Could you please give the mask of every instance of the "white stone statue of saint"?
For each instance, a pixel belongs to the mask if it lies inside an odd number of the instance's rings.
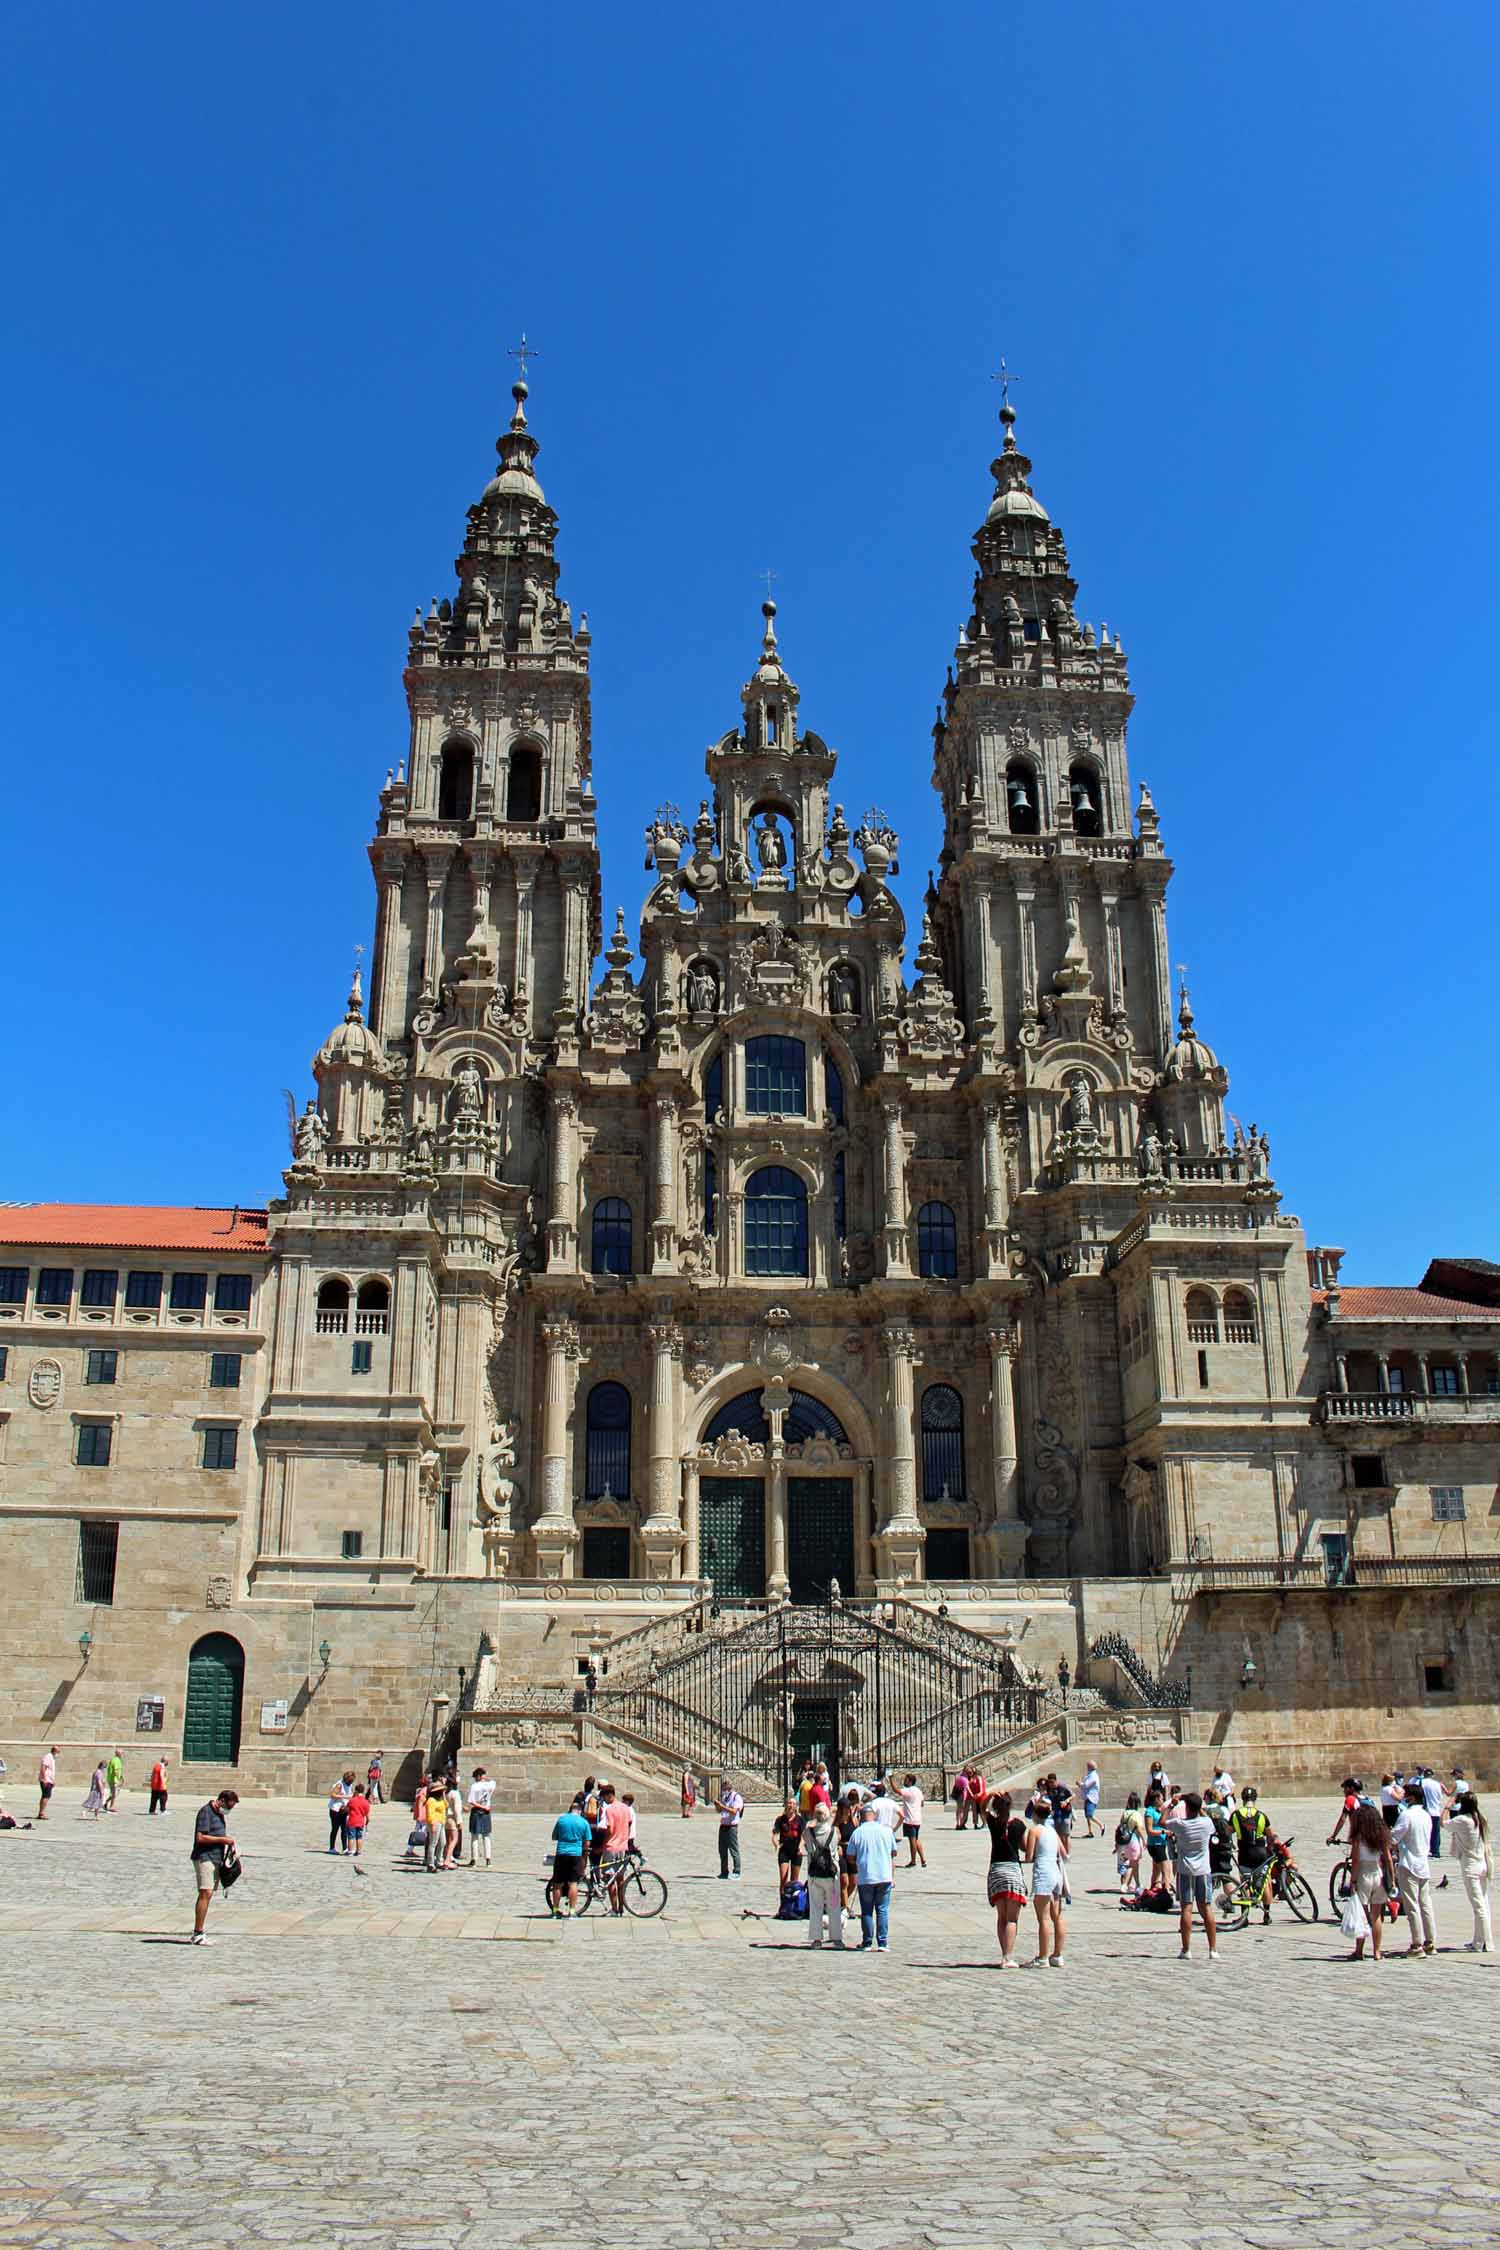
[[[717,981],[712,967],[706,963],[701,962],[691,965],[688,974],[688,996],[690,1011],[697,1013],[714,1013],[717,1008]]]
[[[485,1082],[472,1058],[466,1058],[454,1074],[452,1112],[455,1120],[478,1120],[483,1116]]]
[[[309,1100],[301,1117],[297,1120],[294,1132],[294,1161],[300,1164],[320,1164],[328,1139],[327,1127],[313,1100]]]
[[[1080,1072],[1072,1075],[1068,1081],[1068,1126],[1073,1132],[1090,1133],[1096,1130],[1092,1102],[1092,1087],[1086,1076]]]
[[[786,867],[786,847],[778,825],[773,815],[766,814],[757,833],[757,850],[762,869],[769,873],[780,873]]]

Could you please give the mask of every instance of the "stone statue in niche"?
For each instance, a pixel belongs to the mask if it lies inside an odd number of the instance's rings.
[[[455,1121],[479,1121],[483,1115],[485,1082],[473,1059],[466,1057],[454,1074],[450,1114]]]
[[[757,850],[762,870],[767,873],[783,873],[787,863],[786,845],[774,815],[764,815],[757,833]]]
[[[838,964],[829,974],[829,1000],[830,1012],[835,1015],[849,1015],[857,1012],[858,998],[857,979],[854,969],[846,964]]]
[[[297,1119],[294,1131],[294,1159],[295,1163],[315,1166],[320,1164],[328,1141],[327,1127],[313,1100],[309,1100],[301,1117]]]
[[[1068,1081],[1067,1121],[1069,1129],[1075,1132],[1094,1132],[1096,1128],[1093,1106],[1093,1089],[1087,1077],[1081,1072],[1072,1075]]]
[[[702,960],[691,963],[687,973],[687,995],[689,1010],[694,1013],[716,1013],[718,1006],[718,986],[716,974],[711,964]]]

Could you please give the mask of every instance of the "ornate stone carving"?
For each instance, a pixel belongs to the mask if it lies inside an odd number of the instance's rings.
[[[294,1168],[315,1170],[322,1164],[328,1141],[328,1130],[314,1100],[309,1100],[303,1113],[296,1121],[293,1138],[293,1154]]]
[[[731,959],[744,997],[769,1002],[781,1001],[790,1005],[807,1005],[816,967],[813,954],[778,923],[761,930],[753,940],[736,945]]]
[[[205,1606],[210,1610],[224,1610],[232,1605],[232,1582],[229,1574],[213,1574],[207,1582]]]
[[[537,1720],[529,1718],[524,1718],[515,1722],[510,1731],[513,1745],[519,1749],[532,1749],[539,1745],[541,1738],[541,1730]]]
[[[27,1396],[32,1406],[45,1411],[57,1405],[63,1394],[63,1372],[60,1362],[56,1358],[46,1357],[37,1360],[31,1368],[27,1385]]]

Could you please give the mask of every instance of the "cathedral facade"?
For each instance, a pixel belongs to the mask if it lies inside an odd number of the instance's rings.
[[[149,1701],[162,1729],[263,1786],[300,1785],[323,1752],[420,1741],[476,1677],[562,1693],[622,1635],[692,1603],[924,1601],[1081,1671],[1101,1638],[1214,1716],[1277,1744],[1366,1740],[1378,1705],[1457,1742],[1488,1737],[1489,1585],[1500,1582],[1500,1274],[1450,1259],[1413,1289],[1342,1290],[1338,1250],[1309,1246],[1276,1187],[1267,1135],[1227,1109],[1228,1076],[1169,973],[1166,856],[1154,802],[1129,772],[1130,687],[1121,643],[1079,619],[1065,541],[1034,491],[1006,404],[992,497],[973,541],[974,592],[931,730],[940,853],[914,937],[892,888],[901,842],[879,809],[857,811],[833,749],[805,723],[770,604],[736,721],[709,749],[697,812],[662,804],[648,822],[640,940],[602,920],[586,617],[569,609],[520,382],[494,476],[468,514],[455,595],[412,623],[407,652],[408,750],[381,793],[370,853],[377,899],[369,975],[318,1052],[282,1196],[264,1213],[13,1211],[0,1345],[0,1516],[15,1564],[0,1620],[14,1655],[6,1735],[39,1741],[77,1618],[92,1617],[71,1708],[104,1739]],[[208,1638],[238,1651],[232,1735],[193,1720],[191,1674]],[[1350,1682],[1330,1728],[1330,1666]]]

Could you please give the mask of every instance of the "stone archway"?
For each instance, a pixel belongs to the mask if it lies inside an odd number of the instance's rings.
[[[846,1596],[874,1582],[874,1559],[870,1536],[870,1482],[873,1466],[865,1411],[843,1385],[816,1370],[773,1363],[724,1370],[698,1408],[698,1442],[684,1463],[690,1573],[712,1583],[719,1598],[734,1601],[789,1595],[794,1602],[822,1602],[837,1588]]]

